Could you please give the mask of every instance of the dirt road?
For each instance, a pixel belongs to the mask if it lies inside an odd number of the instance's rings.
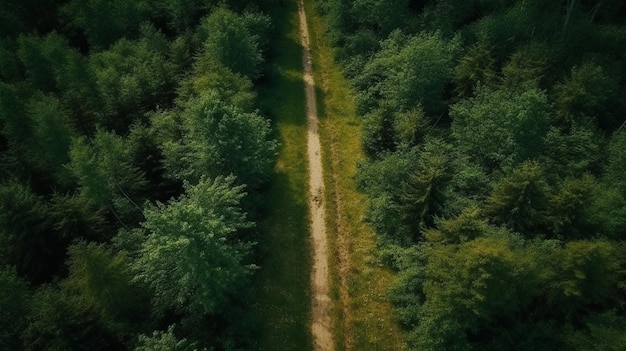
[[[304,74],[303,79],[305,87],[307,124],[307,151],[309,171],[309,204],[311,219],[311,236],[313,252],[312,257],[313,265],[311,273],[312,311],[312,333],[315,351],[334,351],[334,344],[331,329],[332,322],[330,312],[328,257],[328,251],[326,234],[323,172],[320,141],[318,130],[318,120],[315,90],[315,83],[313,77],[308,28],[304,9],[303,0],[299,0],[298,5],[300,24],[301,43],[303,47],[302,61]]]

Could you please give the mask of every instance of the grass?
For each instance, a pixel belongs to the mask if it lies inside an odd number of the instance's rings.
[[[261,252],[261,268],[255,277],[259,295],[254,313],[258,316],[259,350],[286,351],[300,350],[307,351],[312,349],[310,326],[310,270],[311,264],[308,228],[307,186],[306,139],[306,127],[305,104],[301,59],[302,48],[299,42],[299,31],[296,1],[280,11],[286,17],[276,23],[280,37],[273,41],[273,74],[269,77],[267,86],[260,92],[259,100],[263,105],[263,110],[271,117],[277,138],[281,144],[280,153],[265,201],[269,212],[266,220],[258,224],[262,235],[259,241]]]
[[[312,0],[305,0],[313,56],[314,76],[318,89],[318,107],[325,177],[329,246],[332,252],[331,263],[333,299],[340,300],[342,283],[339,275],[342,259],[341,246],[346,248],[349,259],[349,268],[344,286],[348,293],[347,299],[337,302],[333,313],[337,324],[334,329],[338,350],[403,350],[405,344],[400,330],[392,318],[393,312],[386,298],[388,289],[393,279],[393,273],[377,263],[376,252],[377,246],[374,232],[363,220],[366,201],[365,196],[357,191],[354,180],[357,169],[357,163],[365,158],[361,144],[361,121],[355,112],[354,97],[350,85],[334,60],[332,47],[325,36],[323,19],[314,12]]]

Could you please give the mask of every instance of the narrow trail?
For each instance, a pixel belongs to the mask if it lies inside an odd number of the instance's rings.
[[[312,257],[313,266],[311,272],[312,318],[311,329],[315,351],[334,351],[334,342],[331,330],[332,322],[330,311],[331,300],[329,294],[328,247],[326,235],[324,189],[324,183],[320,140],[318,130],[318,119],[316,98],[312,67],[312,58],[310,50],[309,34],[303,0],[299,0],[298,5],[300,24],[301,43],[303,47],[302,60],[304,74],[303,78],[306,98],[307,132],[307,151],[309,171],[309,204],[311,219],[310,228],[313,252]]]

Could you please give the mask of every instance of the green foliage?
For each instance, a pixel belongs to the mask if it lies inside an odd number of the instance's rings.
[[[269,18],[259,14],[250,14],[241,16],[221,6],[203,20],[199,27],[198,37],[200,42],[204,44],[205,51],[212,54],[219,62],[236,73],[255,79],[259,74],[260,65],[263,60],[262,55],[263,48],[260,35],[268,31],[270,24]]]
[[[424,32],[414,36],[406,36],[395,30],[388,38],[381,42],[381,49],[365,66],[355,80],[355,84],[362,92],[357,101],[360,112],[365,112],[371,110],[383,100],[397,111],[411,110],[415,103],[421,103],[426,114],[438,114],[442,112],[444,107],[444,89],[446,84],[452,80],[454,71],[454,61],[460,50],[460,37],[456,37],[451,40],[444,39],[440,33],[431,34]]]
[[[626,159],[624,152],[626,145],[626,134],[622,131],[612,137],[608,150],[608,163],[604,175],[594,190],[592,200],[593,204],[592,211],[593,223],[602,229],[602,234],[615,239],[623,238],[626,232],[626,220],[624,214],[626,214],[626,183],[623,175],[626,168]]]
[[[405,222],[398,220],[400,213],[399,199],[401,195],[402,183],[408,178],[411,171],[415,170],[418,157],[417,153],[404,151],[391,154],[378,161],[374,161],[361,165],[356,181],[358,187],[370,197],[367,219],[376,229],[379,234],[384,237],[402,241],[412,237],[416,233],[411,233]]]
[[[428,241],[443,244],[459,244],[464,243],[485,235],[489,229],[487,220],[484,219],[480,211],[480,208],[475,205],[473,205],[464,209],[456,218],[448,219],[444,219],[440,218],[435,221],[437,229],[428,230],[423,234]]]
[[[104,210],[94,210],[90,205],[89,200],[84,197],[78,196],[64,195],[56,193],[51,198],[49,205],[49,212],[53,227],[60,237],[64,238],[68,241],[72,241],[81,238],[96,241],[102,241],[107,238],[107,232],[110,228],[106,220]]]
[[[63,263],[65,246],[67,242],[65,238],[61,238],[53,229],[48,212],[48,206],[42,198],[34,194],[30,188],[15,182],[0,184],[0,257],[2,265],[9,264],[16,267],[19,274],[28,276],[31,280],[39,283],[51,279]]]
[[[124,131],[135,119],[139,118],[150,109],[160,104],[169,105],[173,99],[173,86],[178,72],[177,67],[172,63],[168,61],[169,49],[169,43],[163,35],[150,27],[142,27],[142,37],[137,41],[131,41],[124,39],[118,41],[108,50],[91,55],[89,59],[89,65],[94,75],[96,89],[101,101],[98,107],[98,115],[103,124],[112,128],[119,132]]]
[[[275,159],[277,150],[277,143],[270,138],[270,131],[269,122],[262,117],[255,113],[247,113],[237,107],[228,105],[219,101],[217,97],[209,95],[196,100],[190,101],[182,116],[183,140],[170,140],[164,146],[165,162],[166,168],[172,178],[196,183],[204,176],[214,177],[226,174],[236,175],[238,183],[245,184],[252,190],[256,190],[267,181]]]
[[[140,210],[139,205],[143,202],[142,190],[146,184],[142,173],[130,161],[129,154],[130,150],[125,140],[113,133],[98,131],[91,144],[84,138],[75,139],[71,146],[69,168],[80,186],[80,193],[89,203],[95,209],[105,208],[113,212],[117,219],[125,225],[129,222],[137,222],[140,218]]]
[[[153,302],[158,311],[174,310],[194,315],[215,314],[227,308],[229,298],[246,285],[247,279],[254,269],[253,265],[245,264],[252,244],[238,239],[237,232],[251,227],[240,207],[240,202],[244,194],[241,186],[234,186],[234,177],[219,177],[213,180],[202,179],[197,185],[186,185],[186,194],[179,199],[148,208],[144,211],[146,220],[143,226],[149,235],[142,246],[138,260],[134,263],[135,279],[148,285],[153,290]]]
[[[546,206],[548,187],[543,179],[540,167],[536,162],[525,162],[512,171],[510,175],[503,178],[494,185],[492,193],[487,200],[484,208],[485,214],[489,217],[496,223],[506,225],[514,231],[529,235],[539,234],[535,232],[541,225],[544,221],[543,212]]]
[[[474,89],[481,86],[491,86],[496,82],[495,62],[491,55],[490,50],[484,46],[484,44],[478,43],[471,47],[466,54],[461,57],[455,69],[455,84],[458,95],[463,96],[470,96]]]
[[[55,33],[51,33],[44,38],[33,36],[20,36],[18,40],[19,45],[18,56],[24,68],[28,82],[35,88],[45,92],[56,91],[57,86],[56,81],[68,59],[72,52],[72,50],[66,40],[62,37]]]
[[[624,293],[623,276],[624,260],[623,262],[624,246],[605,241],[572,241],[555,252],[554,260],[558,263],[554,278],[550,285],[548,292],[551,303],[555,309],[562,311],[565,316],[572,319],[592,306],[610,306],[621,299]]]
[[[9,84],[0,81],[0,125],[3,136],[8,141],[13,143],[18,142],[22,142],[28,139],[32,134],[32,126],[26,112],[25,102],[28,98],[28,93],[24,86]]]
[[[591,63],[585,63],[581,65],[572,68],[571,75],[565,82],[555,85],[554,91],[557,115],[560,121],[568,123],[582,116],[589,116],[599,118],[605,117],[600,115],[593,115],[594,113],[603,112],[603,107],[616,93],[618,89],[617,82],[611,77],[606,74],[601,66]]]
[[[14,350],[22,348],[19,339],[20,334],[27,324],[26,318],[29,308],[30,291],[28,285],[24,280],[17,276],[15,269],[9,267],[0,270],[0,347],[4,350]]]
[[[477,92],[475,97],[463,100],[451,107],[452,125],[452,133],[458,149],[483,167],[488,172],[499,170],[509,170],[520,162],[538,156],[542,149],[543,139],[547,131],[549,119],[547,99],[545,93],[535,89],[528,90],[517,93],[482,88]]]
[[[450,161],[447,153],[449,146],[440,140],[432,139],[428,139],[421,150],[417,165],[417,169],[409,174],[408,178],[402,183],[399,201],[401,220],[406,222],[413,232],[417,232],[420,227],[433,225],[434,216],[440,214],[444,205],[444,190],[449,180],[449,165]]]
[[[391,1],[375,0],[357,0],[352,3],[351,13],[354,19],[360,22],[365,28],[370,28],[380,36],[383,37],[387,35],[397,28],[401,28],[407,19],[408,0],[395,0]]]
[[[82,304],[71,295],[60,289],[50,286],[43,286],[37,290],[31,301],[31,312],[29,316],[30,322],[27,328],[23,331],[24,349],[28,351],[45,350],[61,351],[66,350],[118,350],[122,348],[121,340],[99,319],[97,314],[86,304]]]
[[[279,1],[218,1],[180,0],[145,1],[7,0],[0,4],[0,265],[0,348],[34,350],[98,350],[155,349],[157,345],[182,351],[214,345],[220,349],[234,349],[248,342],[250,326],[234,317],[247,312],[244,306],[245,284],[254,267],[251,237],[253,233],[239,202],[255,213],[276,155],[278,144],[270,138],[270,123],[257,114],[254,82],[263,75],[263,56],[270,42],[272,19],[258,12],[259,8],[277,13]],[[138,262],[164,285],[179,292],[165,294],[186,300],[183,307],[175,301],[164,302],[149,280],[136,278],[144,272]],[[171,282],[157,267],[178,270],[178,256],[187,257],[186,272]],[[173,338],[173,329],[138,340],[138,336],[174,323],[180,327]],[[188,247],[179,246],[179,226],[186,228]],[[160,204],[184,193],[183,182],[189,182],[186,195],[167,205]],[[239,185],[245,183],[257,198],[250,200]],[[173,256],[165,255],[174,248],[182,248]],[[189,218],[195,218],[195,228],[187,225]],[[178,222],[170,222],[162,217],[173,216]],[[154,307],[149,301],[161,301]]]
[[[174,326],[172,325],[168,327],[167,331],[154,331],[151,336],[141,335],[139,337],[139,344],[135,347],[134,351],[187,351],[198,350],[193,343],[189,343],[186,339],[178,340],[174,334]]]
[[[40,96],[38,95],[30,99],[26,107],[33,125],[33,134],[28,142],[33,155],[44,162],[46,169],[57,174],[57,178],[63,178],[65,171],[62,166],[69,162],[69,151],[72,139],[76,134],[71,126],[69,114],[61,105],[60,101],[52,96]]]
[[[134,329],[130,323],[141,320],[147,316],[148,307],[145,300],[146,294],[131,284],[132,274],[128,267],[128,259],[122,254],[115,254],[102,244],[79,242],[68,248],[68,259],[69,277],[62,283],[62,287],[68,295],[72,295],[77,303],[90,309],[99,319],[102,323],[121,335]]]
[[[551,127],[546,134],[544,141],[544,150],[543,154],[540,158],[548,176],[551,177],[557,176],[564,177],[579,177],[586,173],[595,172],[597,171],[602,160],[601,150],[603,146],[604,138],[597,129],[586,124],[575,124],[567,131],[563,131],[557,128]]]
[[[510,90],[518,90],[529,89],[535,87],[541,87],[545,86],[544,82],[549,79],[547,76],[553,63],[553,55],[548,45],[544,43],[532,42],[526,45],[521,46],[513,53],[502,69],[504,87]]]
[[[112,1],[100,0],[91,0],[87,1],[77,0],[72,0],[65,4],[61,9],[61,17],[73,28],[80,30],[86,37],[90,45],[92,50],[106,49],[119,39],[128,35],[136,34],[142,21],[147,18],[150,11],[150,6],[148,1],[134,1],[116,0]]]
[[[182,103],[205,96],[210,96],[226,104],[238,107],[245,111],[252,111],[255,98],[255,94],[252,91],[252,84],[249,79],[241,75],[234,73],[224,65],[218,62],[212,57],[212,53],[205,50],[201,56],[197,57],[194,66],[194,74],[188,79],[182,81],[178,93],[178,97]]]
[[[570,331],[567,336],[567,343],[573,350],[582,351],[609,351],[619,351],[623,349],[626,344],[626,321],[623,316],[618,316],[610,312],[591,316],[585,320],[587,330],[578,332]]]
[[[470,348],[466,335],[479,332],[481,325],[496,315],[504,318],[513,317],[518,309],[528,301],[527,293],[518,282],[525,280],[526,270],[517,261],[509,240],[504,237],[493,237],[489,238],[478,238],[459,246],[437,246],[428,255],[429,259],[425,271],[426,279],[423,284],[426,299],[421,308],[421,321],[410,336],[418,349],[438,349],[461,350]]]

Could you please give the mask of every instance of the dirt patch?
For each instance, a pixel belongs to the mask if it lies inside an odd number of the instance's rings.
[[[303,78],[305,87],[307,124],[307,151],[309,171],[309,205],[311,213],[311,231],[313,267],[311,273],[312,305],[312,323],[311,328],[315,351],[334,351],[334,341],[332,333],[332,319],[330,313],[331,301],[329,295],[328,248],[326,234],[323,172],[320,140],[318,132],[318,120],[315,89],[315,83],[313,77],[308,29],[304,7],[303,0],[299,0],[298,5],[300,24],[301,41],[303,48],[302,60],[304,72]]]

